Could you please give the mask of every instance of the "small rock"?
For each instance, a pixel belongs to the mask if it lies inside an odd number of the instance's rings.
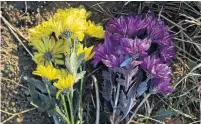
[[[40,12],[40,8],[37,8],[36,12],[37,10],[38,14]]]
[[[18,118],[15,120],[19,123],[20,123],[24,120],[22,118]]]
[[[14,113],[17,112],[16,108],[15,107],[12,109]]]
[[[15,102],[11,102],[11,105],[14,106],[15,106]]]

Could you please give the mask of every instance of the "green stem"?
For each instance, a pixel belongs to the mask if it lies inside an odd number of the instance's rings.
[[[150,97],[151,93],[147,93],[149,94],[146,94],[144,98],[140,103],[132,114],[129,120],[126,124],[129,124],[132,120],[133,118],[136,114],[140,108],[149,97]]]
[[[62,99],[62,105],[63,103],[65,113],[68,119],[69,120],[69,115],[67,109],[65,97],[64,95],[61,95]],[[70,122],[71,121],[69,121],[69,122]]]
[[[70,122],[68,118],[64,115],[58,106],[56,106],[56,112],[60,114],[65,121],[69,124],[70,124]]]
[[[82,117],[83,110],[82,103],[83,87],[84,79],[82,78],[80,82],[80,89],[79,98],[79,102],[78,115],[80,122],[82,123],[83,118]],[[81,71],[85,70],[86,66],[86,63],[84,63],[84,67],[82,69],[82,65],[80,68],[80,72],[83,72]],[[88,38],[85,38],[84,41],[84,48],[86,45],[86,39]]]
[[[49,88],[47,83],[49,82],[45,79],[44,78],[46,87],[48,94],[48,95],[51,100],[51,96]]]
[[[82,77],[80,84],[80,92],[79,99],[79,103],[78,116],[81,123],[82,123],[83,118],[82,117],[82,109],[83,111],[82,105],[82,101],[83,87],[83,83],[84,81]],[[82,72],[82,67],[80,67],[80,72]]]
[[[74,120],[73,111],[72,103],[73,104],[72,100],[73,96],[72,98],[73,94],[73,87],[70,88],[70,93],[68,94],[67,95],[68,100],[70,109],[71,121],[71,123],[69,124],[74,124]]]
[[[96,112],[96,124],[99,124],[100,116],[100,103],[99,94],[97,80],[96,78],[93,74],[92,76],[95,87],[96,97],[96,109],[97,107]]]
[[[116,93],[115,102],[114,106],[113,115],[111,122],[113,124],[115,124],[115,115],[117,107],[118,100],[119,98],[120,89],[120,85],[119,82],[117,88]]]

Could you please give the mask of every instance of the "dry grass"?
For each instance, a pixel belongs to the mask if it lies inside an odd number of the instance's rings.
[[[166,96],[161,94],[153,96],[147,100],[138,113],[134,123],[148,123],[146,124],[155,123],[168,123],[166,124],[177,123],[188,124],[199,123],[201,119],[201,20],[201,2],[97,2],[93,4],[85,2],[86,6],[88,6],[88,9],[99,15],[99,17],[95,16],[96,20],[97,21],[103,24],[105,24],[111,17],[115,17],[120,15],[137,14],[145,13],[150,12],[154,12],[160,19],[164,20],[169,27],[169,31],[171,32],[174,39],[175,47],[177,53],[177,57],[171,65],[173,73],[172,74],[172,82],[175,92]],[[88,88],[87,92],[88,94],[84,100],[87,101],[85,106],[87,109],[85,116],[88,118],[84,121],[90,123],[90,119],[97,118],[91,112],[95,113],[94,110],[96,110],[96,103],[94,99],[95,94],[98,95],[96,90],[96,94],[92,84],[88,85],[86,83],[85,90]],[[156,117],[161,116],[157,112],[164,109],[170,111],[174,113],[172,117],[168,119],[163,119],[161,120]],[[87,78],[94,74],[94,72],[99,70],[103,68],[101,67],[89,74]],[[6,113],[12,116],[13,113]],[[102,111],[102,107],[100,103],[100,108]],[[104,119],[101,118],[100,121]]]
[[[115,10],[107,7],[106,5],[107,3],[100,2],[93,5],[90,8],[101,13],[107,18],[105,18],[106,22],[110,17],[115,17],[119,15],[136,14],[151,12],[154,12],[160,19],[164,20],[169,27],[169,31],[170,31],[173,37],[177,54],[176,59],[172,62],[171,66],[173,71],[172,76],[173,80],[172,81],[173,87],[175,88],[175,92],[171,94],[167,95],[158,95],[152,96],[150,100],[144,106],[145,109],[141,109],[143,114],[140,114],[134,123],[140,122],[149,123],[180,123],[184,124],[191,123],[201,123],[201,60],[201,2],[146,2],[118,2],[114,5],[117,9]],[[164,120],[159,120],[153,118],[161,115],[156,115],[157,111],[162,110],[174,111],[174,115],[170,119]],[[134,5],[139,4],[136,11]],[[151,102],[151,107],[149,106]]]

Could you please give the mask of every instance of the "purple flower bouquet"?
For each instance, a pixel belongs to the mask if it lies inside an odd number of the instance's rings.
[[[167,65],[171,62],[175,55],[173,43],[167,26],[161,21],[150,15],[137,15],[135,16],[121,16],[120,18],[116,18],[109,21],[106,27],[105,41],[103,44],[99,44],[94,50],[95,54],[93,60],[93,64],[96,66],[100,61],[108,67],[108,71],[103,71],[102,75],[104,80],[102,84],[102,95],[105,100],[105,105],[109,106],[109,110],[112,114],[110,119],[112,123],[118,123],[124,120],[127,123],[130,117],[130,111],[138,102],[143,94],[166,93],[170,93],[174,90],[170,87],[171,73],[171,68]]]

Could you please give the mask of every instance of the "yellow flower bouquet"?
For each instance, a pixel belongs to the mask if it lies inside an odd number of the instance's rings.
[[[79,124],[83,123],[82,112],[82,95],[83,79],[86,73],[84,66],[85,63],[92,58],[94,54],[93,49],[94,46],[86,47],[83,41],[88,40],[86,39],[91,37],[100,38],[104,38],[105,31],[104,31],[102,26],[96,24],[92,21],[88,19],[92,13],[86,11],[82,6],[78,8],[58,9],[54,16],[48,20],[43,22],[35,27],[29,30],[29,45],[33,47],[33,60],[37,65],[37,67],[33,74],[36,78],[24,77],[29,83],[29,89],[30,97],[28,98],[31,104],[48,113],[53,116],[55,123],[61,118],[61,121],[68,124]],[[73,100],[75,96],[74,91],[79,90],[78,99],[78,112],[73,111],[75,110]],[[79,88],[75,89],[74,85],[79,83]]]

